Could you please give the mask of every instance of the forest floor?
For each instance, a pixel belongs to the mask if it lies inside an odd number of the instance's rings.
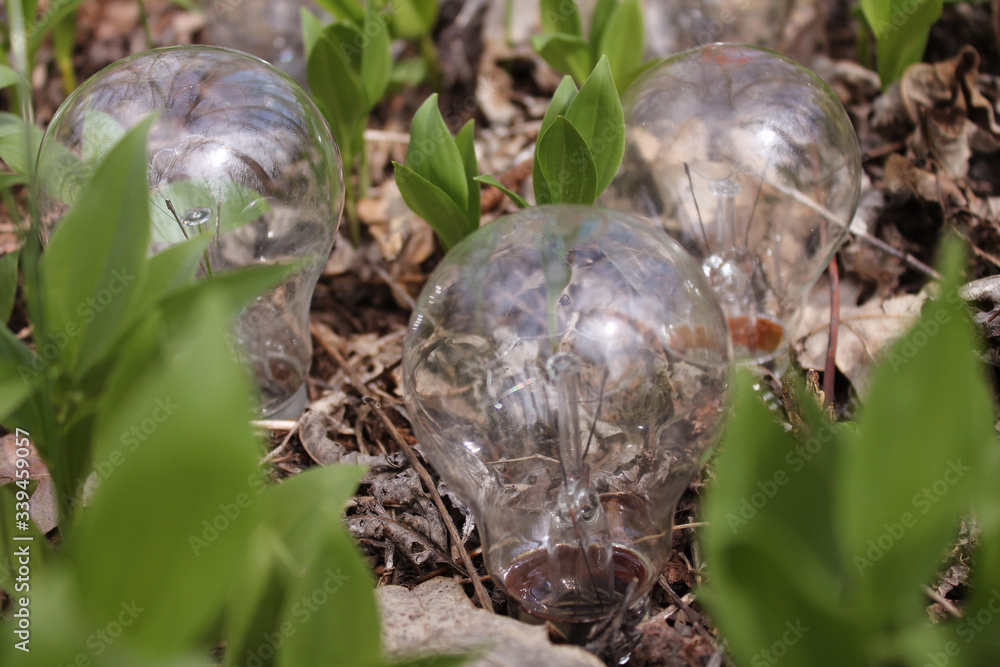
[[[989,336],[1000,337],[1000,318],[994,323],[1000,289],[989,277],[1000,273],[1000,130],[994,113],[1000,96],[1000,0],[978,4],[949,4],[931,34],[924,65],[913,67],[899,84],[882,93],[877,75],[858,62],[857,24],[844,1],[797,0],[779,48],[809,66],[828,82],[850,113],[860,140],[865,174],[862,200],[849,243],[839,252],[840,334],[835,360],[833,402],[839,415],[851,415],[875,356],[918,314],[940,234],[950,228],[967,239],[973,251],[969,275],[983,279],[975,297]],[[409,313],[423,283],[443,254],[428,226],[406,209],[392,180],[391,160],[404,161],[409,119],[431,90],[408,89],[378,106],[367,133],[372,189],[357,205],[364,241],[356,250],[349,241],[345,223],[312,302],[313,363],[309,383],[311,406],[299,421],[266,423],[274,447],[267,457],[276,478],[296,474],[309,466],[359,461],[370,469],[346,516],[350,529],[368,555],[380,583],[412,587],[439,576],[456,578],[474,600],[478,581],[496,614],[506,614],[506,599],[485,574],[474,524],[459,500],[424,466],[402,405],[401,351]],[[559,77],[534,55],[527,41],[537,22],[537,7],[517,0],[511,25],[504,26],[502,2],[487,0],[444,0],[434,38],[443,67],[440,106],[452,130],[475,117],[480,171],[496,175],[508,188],[529,193],[532,153],[541,118]],[[651,615],[641,625],[642,643],[629,665],[719,665],[725,662],[723,646],[710,619],[700,612],[695,591],[703,573],[697,540],[699,494],[705,478],[694,481],[678,506],[671,559],[653,592]],[[115,60],[148,47],[135,0],[86,0],[79,13],[73,64],[79,82]],[[817,285],[792,349],[801,367],[828,374],[827,335],[831,315],[828,277]],[[146,7],[153,46],[211,41],[205,15],[184,10],[163,0],[148,0]],[[43,47],[33,79],[37,119],[45,125],[67,93],[48,47]],[[942,615],[963,586],[969,570],[958,558],[928,599],[929,613]],[[483,192],[484,222],[511,211],[513,206],[492,187]],[[17,244],[12,227],[0,218],[0,255]],[[995,338],[986,361],[1000,364]]]

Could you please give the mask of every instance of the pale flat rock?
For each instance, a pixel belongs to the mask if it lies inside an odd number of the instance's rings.
[[[525,624],[509,617],[496,615],[475,607],[455,580],[443,576],[428,581],[411,590],[398,586],[387,586],[376,589],[376,597],[381,613],[384,646],[392,658],[442,653],[447,654],[474,652],[480,657],[467,664],[471,667],[604,667],[604,662],[579,647],[554,645],[549,641],[545,627]]]

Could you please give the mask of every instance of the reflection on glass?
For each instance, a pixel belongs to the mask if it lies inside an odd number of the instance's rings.
[[[295,416],[306,404],[305,380],[312,354],[307,311],[319,273],[332,247],[343,206],[343,174],[338,149],[322,116],[298,84],[260,59],[214,47],[172,47],[139,54],[115,63],[81,85],[59,108],[43,139],[38,163],[43,234],[47,237],[86,187],[96,164],[125,132],[153,112],[157,115],[147,142],[152,254],[198,235],[211,236],[199,271],[207,274],[254,264],[301,262],[302,268],[246,308],[233,332],[244,357],[259,381],[263,414],[274,416]]]
[[[405,343],[403,371],[408,412],[420,444],[444,479],[468,502],[478,520],[486,565],[495,582],[507,592],[514,612],[552,621],[575,641],[623,606],[640,614],[670,551],[674,507],[717,437],[726,400],[730,368],[730,344],[725,319],[697,263],[664,233],[630,216],[589,207],[549,206],[529,209],[486,225],[451,251],[428,280],[415,309]]]
[[[806,295],[844,240],[859,197],[861,166],[858,142],[849,117],[830,89],[814,74],[785,56],[761,48],[728,44],[716,44],[691,50],[658,63],[636,80],[623,97],[626,119],[626,153],[619,172],[600,203],[653,220],[698,258],[729,319],[736,359],[782,368],[790,333],[796,327]]]

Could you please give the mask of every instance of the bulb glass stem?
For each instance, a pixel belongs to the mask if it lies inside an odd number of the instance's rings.
[[[719,234],[718,243],[720,247],[732,247],[738,243],[737,238],[736,211],[735,198],[740,192],[739,183],[729,178],[712,181],[710,185],[711,191],[716,195],[717,211],[717,219],[719,223],[716,228]]]
[[[556,389],[558,404],[555,414],[558,421],[559,452],[564,481],[559,493],[558,504],[551,523],[547,551],[552,586],[549,604],[556,608],[567,608],[574,613],[607,606],[614,600],[613,551],[608,522],[597,493],[590,489],[581,436],[579,406],[579,385],[580,361],[574,354],[558,353],[546,362],[547,376]]]

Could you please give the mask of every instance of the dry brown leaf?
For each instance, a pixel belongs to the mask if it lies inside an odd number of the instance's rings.
[[[326,262],[322,271],[322,275],[327,276],[343,275],[352,269],[355,263],[359,258],[359,254],[347,239],[340,235],[336,242],[333,250]]]
[[[381,256],[388,266],[390,276],[404,288],[411,297],[415,297],[419,291],[418,284],[408,277],[421,274],[420,265],[434,253],[435,243],[433,232],[428,224],[410,211],[403,200],[394,180],[389,179],[381,186],[380,199],[360,200],[358,213],[374,240]],[[405,308],[410,305],[400,301],[394,291],[398,303]]]
[[[841,249],[840,255],[845,271],[855,275],[859,280],[875,285],[875,297],[886,298],[897,290],[901,276],[906,272],[907,267],[901,260],[862,240],[856,240]],[[885,225],[883,235],[893,247],[906,249],[905,240],[894,225]]]
[[[936,203],[946,208],[966,209],[969,204],[970,193],[967,188],[961,187],[952,174],[940,171],[933,173],[916,165],[908,158],[895,153],[888,156],[884,177],[890,192],[897,193],[907,191],[912,193],[924,201]]]
[[[339,462],[346,452],[343,446],[328,437],[328,432],[337,432],[337,423],[330,415],[309,411],[303,418],[299,431],[300,440],[304,448],[311,458],[319,465],[329,465]],[[342,406],[339,414],[342,420],[344,411]]]
[[[38,455],[32,443],[29,447],[28,463],[29,479],[39,482],[29,502],[29,511],[31,518],[43,534],[49,532],[58,525],[58,512],[55,488],[48,470]],[[0,438],[0,486],[16,481],[17,440],[12,433]]]
[[[0,231],[0,256],[2,256],[13,252],[19,248],[19,239],[15,232],[9,232]]]
[[[855,305],[863,287],[855,281],[841,281],[840,286],[841,307],[837,350],[835,360],[837,368],[851,381],[857,391],[865,393],[873,366],[882,352],[916,321],[925,298],[923,294],[904,294],[887,299],[871,298],[861,305]],[[828,279],[824,278],[813,288],[804,311],[803,318],[795,337],[799,363],[806,369],[822,370],[825,366],[830,318],[830,292]]]
[[[876,102],[873,127],[881,133],[890,137],[908,136],[907,143],[920,162],[932,161],[948,170],[953,176],[964,177],[967,173],[974,146],[981,151],[994,151],[1000,148],[1000,126],[996,121],[992,105],[982,92],[979,71],[980,58],[975,49],[967,45],[954,58],[934,64],[918,63],[907,69],[900,81],[896,83]]]

